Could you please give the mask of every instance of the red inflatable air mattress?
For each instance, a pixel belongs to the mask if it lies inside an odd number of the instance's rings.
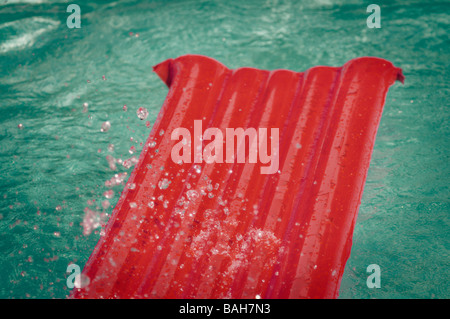
[[[230,69],[215,60],[203,56],[187,55],[155,65],[154,71],[169,86],[169,92],[137,163],[98,243],[83,270],[83,275],[89,277],[90,285],[72,291],[71,298],[336,298],[352,242],[352,236],[376,134],[388,88],[397,80],[403,81],[402,71],[384,59],[363,57],[352,60],[341,67],[314,67],[302,73],[285,70],[266,71],[253,68]]]

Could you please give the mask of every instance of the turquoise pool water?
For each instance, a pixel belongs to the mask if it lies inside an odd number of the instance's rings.
[[[103,184],[115,174],[132,171],[116,162],[117,171],[110,170],[107,156],[124,160],[138,156],[168,90],[151,70],[152,66],[166,59],[189,53],[208,55],[231,67],[250,66],[265,69],[285,68],[300,71],[316,65],[340,66],[350,59],[361,56],[375,56],[387,59],[403,69],[406,79],[405,84],[396,83],[388,93],[354,234],[354,244],[341,285],[340,298],[449,298],[449,188],[449,36],[450,5],[448,1],[265,1],[10,1],[0,0],[0,232],[0,298],[65,298],[71,290],[66,285],[68,263],[85,264],[100,235],[100,227],[87,236],[83,234],[82,224],[86,208],[110,214],[124,185],[113,186],[114,196],[107,200],[103,194],[109,189]],[[381,29],[371,29],[366,26],[367,5],[375,2],[381,6]],[[81,29],[69,29],[66,24],[68,3],[77,3],[81,9]],[[368,289],[366,267],[375,263],[381,268],[381,288]],[[139,107],[148,108],[150,127],[138,118],[136,112]],[[101,132],[101,126],[107,120],[112,125],[107,132]]]

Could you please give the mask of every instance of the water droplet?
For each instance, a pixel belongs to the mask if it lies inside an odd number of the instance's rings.
[[[104,197],[108,199],[109,199],[113,198],[114,194],[114,191],[112,190],[107,190],[109,191],[105,191],[103,194]]]
[[[180,215],[182,218],[185,212],[185,210],[178,207],[176,207],[175,210],[175,214]]]
[[[194,165],[193,167],[195,171],[197,174],[201,173],[201,166],[199,165]]]
[[[227,202],[227,200],[223,201],[223,200],[220,195],[218,199],[218,204],[222,206],[225,206]]]
[[[122,173],[116,174],[110,179],[111,180],[105,181],[105,186],[108,187],[112,187],[120,184],[123,182],[127,175],[127,172]]]
[[[110,204],[111,203],[107,200],[103,200],[105,201],[102,201],[102,205],[103,209],[105,209],[109,208]]]
[[[101,132],[106,132],[110,129],[111,125],[109,121],[105,121],[102,125],[101,128]]]
[[[197,192],[194,190],[188,190],[186,193],[187,198],[191,201],[197,199],[199,196],[198,192]]]
[[[117,168],[116,164],[117,160],[113,157],[111,155],[107,155],[106,158],[107,161],[110,169],[112,170],[116,170]]]
[[[177,205],[182,206],[184,205],[184,196],[182,196],[179,200],[178,198]]]
[[[165,179],[160,180],[158,184],[158,187],[163,190],[163,189],[167,189],[169,187],[170,181],[168,179],[164,178]]]
[[[147,118],[148,114],[149,114],[147,109],[142,107],[139,107],[138,111],[137,109],[137,115],[139,119],[143,120]]]
[[[138,162],[138,159],[134,156],[132,157],[131,158],[124,161],[123,160],[122,166],[128,169],[134,165]]]
[[[100,213],[87,207],[84,209],[85,215],[83,221],[83,233],[86,237],[87,236],[95,229],[103,225],[108,214]]]

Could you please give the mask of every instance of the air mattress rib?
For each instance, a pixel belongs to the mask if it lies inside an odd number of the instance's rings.
[[[157,64],[153,69],[169,88],[169,92],[127,185],[134,184],[135,188],[126,186],[102,235],[82,273],[91,280],[87,287],[72,290],[72,298],[336,298],[346,262],[350,253],[353,231],[378,126],[388,88],[397,80],[403,81],[402,71],[381,58],[357,58],[340,67],[314,67],[302,73],[285,70],[266,71],[253,68],[230,69],[207,56],[186,55]],[[196,163],[194,146],[190,162],[175,162],[171,155],[173,147],[181,140],[172,140],[171,135],[176,128],[187,128],[193,138],[182,145],[195,146],[194,123],[197,119],[202,125],[201,134],[208,128],[219,128],[225,134],[227,128],[279,128],[279,149],[274,151],[279,159],[275,173],[262,174],[261,168],[269,165],[258,161],[241,163],[235,160],[231,163]],[[275,145],[271,134],[268,144]],[[200,146],[210,143],[203,139]],[[245,145],[249,151],[249,141]]]

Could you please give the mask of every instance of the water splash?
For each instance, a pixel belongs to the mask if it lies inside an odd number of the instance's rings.
[[[106,181],[105,182],[105,186],[108,187],[112,187],[123,183],[124,180],[127,176],[128,175],[127,172],[122,172],[124,173],[115,174],[110,180]]]
[[[98,212],[87,207],[84,210],[85,215],[82,223],[83,227],[83,235],[88,236],[92,233],[93,230],[104,225],[107,215],[106,213],[102,213]]]

